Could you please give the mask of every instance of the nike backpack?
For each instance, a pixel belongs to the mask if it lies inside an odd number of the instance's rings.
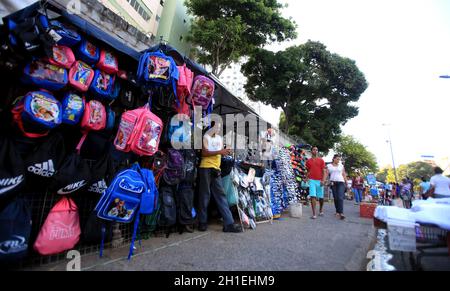
[[[92,176],[88,162],[77,154],[76,153],[72,153],[65,158],[63,163],[59,170],[52,178],[50,185],[50,189],[60,195],[65,195],[81,191],[89,186]]]
[[[131,151],[136,154],[142,156],[153,156],[158,150],[159,145],[163,129],[163,125],[161,119],[151,112],[148,105],[135,110],[128,111],[122,114],[118,132],[115,139],[114,144],[117,150],[125,152],[129,152]]]
[[[0,136],[0,160],[2,161],[0,164],[0,201],[21,190],[22,186],[25,185],[25,170],[24,165],[22,159],[20,155],[16,150],[16,148],[10,139],[2,136]]]
[[[57,202],[48,215],[42,227],[34,244],[34,250],[43,255],[50,255],[62,253],[64,251],[73,249],[78,242],[81,234],[78,208],[73,200],[67,197],[63,197]]]
[[[83,39],[80,44],[76,50],[76,52],[77,58],[83,61],[88,64],[94,65],[95,64],[99,61],[100,57],[100,52],[99,48],[90,42],[85,39]]]
[[[66,69],[46,62],[43,60],[34,60],[25,66],[23,73],[22,81],[26,84],[35,86],[52,91],[56,91],[62,89],[67,85],[69,81],[68,77],[68,73]]]
[[[26,201],[22,198],[16,198],[0,208],[0,262],[5,263],[18,262],[26,257],[28,253],[28,248],[32,225],[31,211]]]
[[[72,87],[82,92],[87,92],[93,80],[95,73],[93,69],[88,65],[85,63],[81,61],[76,61],[72,66],[70,70],[69,71],[69,82]]]
[[[49,63],[66,69],[70,69],[75,61],[76,61],[74,54],[71,48],[64,46],[60,46],[56,45],[58,46],[53,46],[52,51],[52,56],[48,59]]]
[[[62,103],[62,108],[63,112],[62,117],[62,123],[71,125],[75,125],[79,124],[84,113],[85,107],[86,102],[84,97],[78,94],[69,92],[65,94]]]
[[[101,50],[99,60],[96,66],[101,70],[109,74],[115,74],[119,71],[118,64],[118,60],[116,56],[112,53],[109,51],[105,50]]]

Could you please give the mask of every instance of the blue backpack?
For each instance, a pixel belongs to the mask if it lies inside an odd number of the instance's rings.
[[[85,105],[85,99],[77,94],[73,93],[66,93],[62,102],[62,108],[63,112],[62,121],[63,123],[71,125],[75,125],[79,123],[84,113]]]
[[[139,63],[137,74],[137,78],[140,82],[148,84],[149,83],[155,86],[168,86],[172,85],[173,92],[176,97],[178,107],[180,104],[177,95],[177,82],[179,78],[179,72],[175,62],[172,57],[168,56],[161,52],[145,52],[141,57]]]
[[[87,63],[92,65],[96,64],[99,60],[100,56],[100,52],[99,48],[90,42],[85,39],[83,39],[78,47],[75,52],[78,58]]]
[[[51,22],[50,20],[51,28],[62,38],[56,43],[59,45],[66,46],[70,47],[75,45],[81,41],[81,36],[75,31],[68,28],[60,22],[56,20],[52,20]]]
[[[102,99],[104,99],[110,101],[114,100],[113,95],[115,88],[114,83],[115,85],[115,76],[113,75],[108,74],[97,69],[95,72],[93,80],[91,83],[90,87],[90,91],[95,95]]]
[[[22,80],[25,84],[38,86],[37,87],[53,91],[59,90],[65,87],[68,83],[68,73],[66,69],[45,62],[41,60],[34,60],[24,68],[24,74]]]
[[[110,131],[114,129],[115,121],[116,114],[115,113],[109,106],[107,108],[106,106],[107,117],[107,121],[106,125],[105,130]]]
[[[130,259],[133,253],[134,243],[139,224],[139,218],[140,214],[149,215],[153,213],[156,209],[158,196],[158,192],[152,171],[145,169],[141,169],[138,164],[134,164],[131,168],[120,172],[113,180],[108,188],[103,194],[95,209],[99,218],[106,220],[124,223],[130,223],[135,220],[133,235],[128,259]],[[100,253],[100,257],[102,257],[103,242]]]

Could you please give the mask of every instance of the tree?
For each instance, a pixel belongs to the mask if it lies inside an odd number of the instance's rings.
[[[284,6],[275,0],[186,0],[185,4],[190,14],[195,17],[191,27],[191,32],[188,40],[198,47],[196,54],[200,63],[212,65],[212,73],[218,76],[232,63],[236,62],[242,57],[251,54],[257,48],[276,41],[292,40],[297,37],[296,30],[297,26],[294,21],[281,17],[281,10]]]
[[[319,42],[309,41],[303,45],[290,47],[284,51],[273,52],[262,49],[255,51],[242,69],[248,80],[245,88],[249,98],[253,101],[259,101],[277,108],[281,108],[284,114],[284,121],[281,127],[286,133],[299,136],[309,143],[318,146],[319,150],[326,151],[333,147],[341,133],[341,126],[358,114],[358,109],[349,103],[356,102],[368,86],[364,75],[359,70],[354,61],[329,52],[324,45]]]
[[[378,181],[379,181],[383,183],[390,182],[388,181],[387,180],[389,172],[389,168],[383,168],[383,169],[379,171],[376,175],[377,182]]]
[[[340,138],[338,145],[336,145],[335,150],[336,152],[341,154],[344,161],[346,170],[351,175],[358,171],[364,174],[368,174],[369,172],[376,173],[378,170],[378,166],[376,161],[376,157],[371,152],[367,150],[365,146],[354,139],[352,136],[345,135]]]

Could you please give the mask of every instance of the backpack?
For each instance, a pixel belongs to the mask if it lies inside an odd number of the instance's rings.
[[[37,86],[37,87],[53,91],[59,90],[65,87],[68,83],[68,74],[66,69],[53,65],[42,60],[34,60],[24,67],[22,80],[25,84]]]
[[[197,166],[198,160],[196,151],[191,149],[184,149],[182,151],[184,158],[184,170],[185,176],[183,180],[182,179],[183,182],[194,183],[196,179],[197,175]]]
[[[74,30],[67,28],[66,25],[65,25],[60,22],[56,20],[50,20],[50,25],[53,31],[57,33],[57,35],[62,38],[56,42],[58,45],[71,47],[77,44],[81,41],[81,36]]]
[[[92,175],[87,160],[83,159],[76,153],[72,153],[67,156],[64,160],[62,165],[56,174],[52,178],[50,185],[50,189],[54,191],[60,195],[65,195],[80,191],[88,186]]]
[[[105,190],[109,187],[107,186],[112,178],[113,171],[113,167],[111,157],[108,150],[107,153],[100,159],[94,163],[91,169],[91,176],[92,174],[90,186],[87,188],[87,192],[98,194],[103,194]]]
[[[22,198],[16,198],[0,209],[0,262],[17,262],[25,258],[28,253],[28,248],[32,225],[31,211],[26,201]]]
[[[97,68],[109,74],[115,74],[119,71],[118,64],[118,60],[116,56],[114,54],[109,51],[105,50],[101,50],[99,60],[97,64]]]
[[[109,107],[110,106],[106,107],[106,111],[107,119],[105,130],[110,131],[112,131],[114,129],[115,123],[115,119],[116,115],[114,111]]]
[[[160,140],[163,129],[162,120],[151,112],[148,105],[135,110],[125,112],[122,116],[117,135],[115,139],[114,144],[117,150],[125,152],[129,152],[131,151],[140,156],[153,156],[158,150]]]
[[[167,140],[175,147],[175,144],[186,144],[190,145],[191,144],[192,134],[192,129],[190,124],[190,120],[180,120],[179,115],[175,115],[174,117],[170,119],[168,126],[167,136]],[[173,121],[174,123],[171,122]]]
[[[163,174],[163,178],[165,182],[169,185],[178,185],[185,177],[185,169],[184,160],[183,156],[179,150],[169,149],[168,152],[167,166]]]
[[[159,185],[160,179],[162,176],[167,166],[167,156],[161,151],[159,151],[154,155],[153,160],[152,170],[154,173],[155,177],[155,181],[157,185]]]
[[[49,63],[66,69],[70,69],[76,60],[73,52],[72,49],[66,46],[53,46],[52,49],[52,55],[48,60]]]
[[[105,99],[110,101],[114,100],[112,95],[115,88],[114,83],[115,85],[115,76],[111,75],[99,70],[95,70],[95,72],[93,80],[91,83],[90,87],[90,91],[96,96],[97,96],[102,99]]]
[[[0,168],[0,198],[4,198],[8,195],[18,192],[24,184],[25,176],[25,170],[23,162],[21,158],[14,145],[10,139],[5,137],[0,137],[0,161],[1,159]]]
[[[41,134],[35,134],[27,132],[24,126],[24,121],[33,124],[37,128],[45,130],[53,129],[62,123],[62,105],[52,94],[46,91],[34,91],[28,93],[16,104],[12,110],[13,118],[15,122],[24,135],[28,137],[35,138],[46,136],[48,132]]]
[[[161,212],[159,222],[158,224],[163,227],[170,227],[176,224],[177,212],[176,204],[175,199],[174,187],[165,185],[165,186],[160,187],[160,192],[162,204],[161,205]]]
[[[100,52],[99,48],[90,42],[85,39],[83,39],[78,47],[77,46],[76,53],[78,58],[88,64],[95,65],[93,64],[99,63],[98,62],[100,58]]]
[[[28,177],[33,178],[37,178],[44,183],[44,181],[48,181],[48,179],[53,177],[58,171],[62,165],[64,158],[65,149],[64,138],[60,133],[57,133],[47,138],[47,140],[39,144],[35,149],[35,150],[28,155],[25,160],[25,164],[28,176]],[[37,183],[33,183],[37,187],[41,186],[47,187],[46,184]]]
[[[177,67],[179,72],[179,78],[177,84],[177,94],[180,98],[190,96],[191,92],[191,87],[192,89],[194,75],[192,71],[186,67],[186,64],[182,65],[184,66],[179,66]]]
[[[233,157],[229,156],[222,156],[221,161],[221,176],[224,177],[230,175],[235,164],[235,160]]]
[[[215,82],[210,79],[204,76],[195,77],[190,97],[193,106],[201,106],[203,110],[207,110],[211,103],[214,95],[215,87]]]
[[[77,147],[77,151],[80,152],[82,146],[90,130],[91,131],[99,131],[105,129],[107,120],[106,110],[101,102],[95,100],[91,100],[86,104],[84,113],[81,122],[81,126],[83,135]]]
[[[88,65],[85,63],[81,61],[76,61],[72,66],[70,70],[69,71],[69,82],[71,86],[78,90],[82,92],[87,92],[93,80],[95,73],[93,69]]]
[[[73,249],[78,242],[81,234],[78,208],[73,200],[67,197],[62,197],[51,210],[46,219],[42,227],[34,244],[34,248],[40,255],[51,255],[60,253],[64,251]]]
[[[85,108],[86,103],[85,98],[75,93],[65,93],[62,103],[62,108],[63,112],[62,117],[62,123],[68,124],[70,125],[74,125],[78,124],[83,116]]]
[[[82,239],[84,243],[93,244],[100,244],[103,237],[103,242],[108,242],[112,241],[113,233],[113,223],[98,218],[96,211],[92,211],[88,218],[86,223],[83,228],[82,235]]]

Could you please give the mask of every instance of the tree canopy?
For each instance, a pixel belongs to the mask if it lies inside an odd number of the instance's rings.
[[[346,171],[351,175],[355,174],[357,171],[365,175],[369,173],[375,173],[378,171],[378,167],[375,155],[368,150],[367,150],[365,146],[356,140],[352,136],[344,135],[340,139],[335,148],[336,152],[341,154],[345,164]]]
[[[353,60],[332,53],[327,50],[325,45],[319,42],[309,41],[302,45],[290,47],[283,51],[275,52],[259,49],[253,53],[247,63],[243,66],[242,70],[248,81],[245,86],[246,92],[252,101],[261,101],[266,104],[283,110],[284,116],[280,128],[289,134],[299,136],[307,142],[318,146],[319,150],[326,152],[334,146],[341,132],[340,126],[358,114],[358,108],[349,103],[357,101],[368,85],[364,75],[358,68]]]
[[[281,10],[284,6],[275,0],[186,0],[185,4],[189,12],[194,18],[191,28],[191,33],[188,40],[199,48],[196,53],[199,63],[212,65],[212,71],[215,75],[219,76],[227,66],[252,53],[254,49],[276,41],[292,40],[297,37],[296,30],[297,26],[294,21],[281,17]]]
[[[428,163],[419,161],[418,162],[414,162],[404,165],[400,165],[397,169],[397,178],[399,183],[403,180],[401,179],[408,177],[414,181],[418,182],[423,177],[430,179],[434,175],[434,171],[433,166]],[[392,167],[388,167],[381,170],[377,175],[377,179],[382,182],[395,182],[395,176]]]

